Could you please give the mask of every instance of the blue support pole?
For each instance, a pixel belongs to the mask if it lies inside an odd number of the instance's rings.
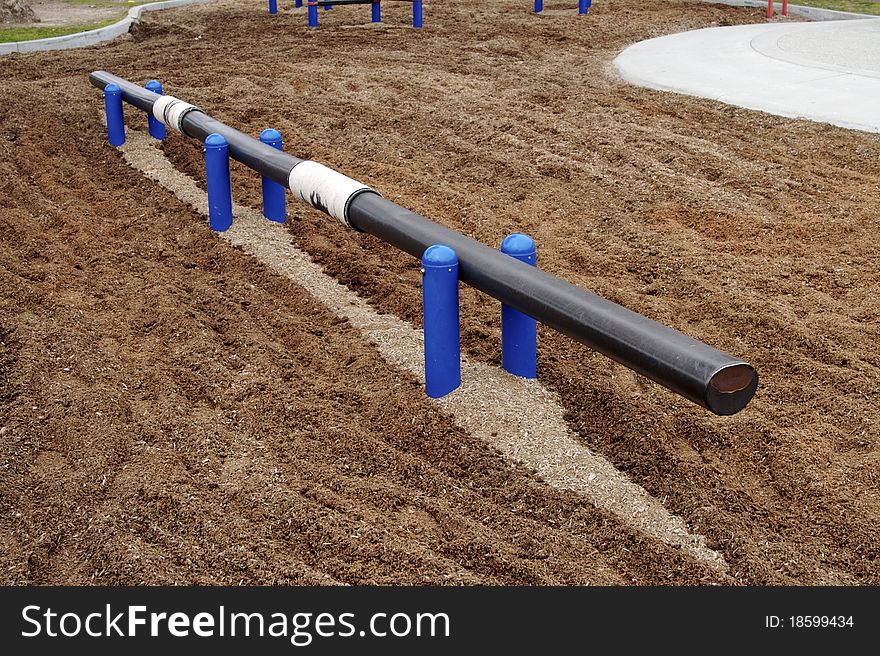
[[[125,143],[125,130],[122,103],[122,93],[119,86],[111,83],[105,86],[104,91],[105,111],[107,127],[108,140],[111,145],[118,147]]]
[[[591,0],[579,0],[579,15],[586,15],[591,7]]]
[[[332,5],[327,4],[329,5],[324,5],[324,10],[327,11],[332,10]]]
[[[534,3],[534,11],[535,13],[539,13],[543,11],[543,0],[535,0]]]
[[[373,23],[377,23],[381,22],[381,5],[380,0],[373,0],[372,5],[372,17],[371,19]]]
[[[460,386],[461,374],[458,280],[458,259],[454,250],[444,245],[431,245],[422,256],[424,336],[426,392],[430,398],[439,398],[448,394]]]
[[[280,223],[284,223],[286,219],[286,190],[284,186],[265,176],[262,176],[263,215],[268,219]],[[268,128],[262,131],[260,135],[260,141],[279,150],[283,150],[282,136],[276,129]]]
[[[421,29],[423,24],[423,4],[422,0],[413,0],[413,28],[417,29]]]
[[[148,112],[148,130],[150,135],[154,138],[161,141],[166,137],[166,129],[164,124],[153,116],[152,112]],[[161,83],[156,80],[151,80],[146,83],[145,88],[148,90],[161,95],[163,94],[163,88]]]
[[[269,0],[269,13],[275,15],[273,14],[277,14],[277,0]]]
[[[220,133],[212,133],[204,140],[209,217],[210,229],[220,232],[226,231],[232,224],[232,204],[229,161],[229,148],[226,140]]]
[[[308,1],[308,28],[318,28],[318,19],[317,4],[313,1]]]
[[[295,0],[295,8],[301,8],[302,6],[302,1],[304,0]]]
[[[536,378],[536,320],[502,303],[502,365],[505,370],[514,375],[530,379]],[[530,265],[536,266],[536,251],[534,241],[526,235],[514,232],[503,240],[501,247],[502,252]]]

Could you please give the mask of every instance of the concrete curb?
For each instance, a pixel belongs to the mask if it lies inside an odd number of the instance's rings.
[[[108,41],[127,33],[133,23],[137,22],[143,12],[173,8],[193,4],[205,4],[214,0],[164,0],[164,1],[141,5],[129,9],[127,16],[115,23],[101,28],[57,37],[6,43],[0,43],[0,55],[18,52],[22,53],[27,52],[68,49],[91,46],[101,42]]]
[[[880,18],[880,16],[832,10],[789,4],[788,9],[790,14],[797,15],[817,21],[862,19],[869,18]],[[722,4],[735,7],[756,8],[766,9],[768,2],[759,0],[700,0],[709,4]],[[782,6],[781,2],[774,2],[774,10],[778,16],[781,12]]]

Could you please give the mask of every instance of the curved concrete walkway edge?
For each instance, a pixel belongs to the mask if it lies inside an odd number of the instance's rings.
[[[820,22],[776,21],[754,24],[705,28],[651,39],[629,46],[615,57],[614,65],[623,79],[635,85],[710,99],[745,108],[793,118],[800,118],[868,132],[880,132],[880,17],[861,16],[861,20],[824,21]]]
[[[0,43],[0,55],[18,52],[29,52],[67,49],[91,46],[101,42],[108,41],[128,32],[132,24],[138,21],[143,12],[173,8],[193,4],[205,4],[214,0],[164,0],[164,1],[141,5],[129,9],[127,16],[113,24],[93,30],[55,37],[7,43]]]

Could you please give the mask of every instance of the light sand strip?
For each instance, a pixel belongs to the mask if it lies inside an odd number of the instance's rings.
[[[537,382],[517,378],[497,368],[462,358],[462,387],[438,402],[456,424],[502,452],[506,456],[536,470],[547,484],[583,495],[598,508],[616,515],[626,524],[651,537],[680,548],[693,557],[725,572],[728,566],[721,554],[706,547],[704,536],[691,534],[683,520],[671,514],[642,488],[631,481],[604,458],[581,446],[566,424],[559,398]],[[328,275],[303,252],[295,246],[287,229],[264,218],[258,210],[236,205],[233,227],[221,236],[301,286],[337,315],[346,319],[378,348],[384,359],[424,381],[423,333],[394,315],[378,314],[366,301]],[[192,179],[176,170],[148,136],[128,130],[127,142],[122,149],[128,163],[207,216],[207,196]]]

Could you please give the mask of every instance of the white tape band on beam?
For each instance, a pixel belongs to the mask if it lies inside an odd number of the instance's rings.
[[[166,125],[165,111],[168,105],[179,100],[169,95],[161,95],[153,104],[152,112],[155,119]]]
[[[323,165],[313,161],[304,161],[294,166],[289,176],[289,188],[295,196],[337,219],[347,226],[352,227],[348,217],[348,211],[351,200],[358,195],[365,192],[378,193],[369,187]]]
[[[168,95],[162,95],[154,102],[152,110],[153,116],[165,125],[171,127],[179,132],[183,132],[181,125],[184,115],[192,110],[199,109],[195,106]]]
[[[166,108],[165,112],[167,120],[167,124],[173,126],[178,132],[183,132],[182,125],[183,117],[190,111],[198,109],[198,108],[191,104],[181,101],[173,102]]]

